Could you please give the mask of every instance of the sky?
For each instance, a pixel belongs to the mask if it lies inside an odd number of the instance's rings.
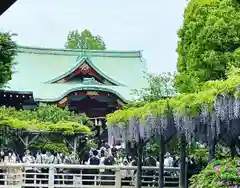
[[[77,29],[81,31],[88,28],[94,35],[100,35],[104,40],[109,50],[143,50],[143,55],[147,60],[149,71],[158,73],[165,72],[172,72],[176,70],[177,55],[176,51],[177,41],[177,30],[181,27],[183,19],[183,12],[187,2],[186,0],[101,0],[17,0],[17,2],[0,17],[0,27],[1,31],[7,31],[18,34],[14,38],[19,45],[58,48],[63,48],[69,31]]]

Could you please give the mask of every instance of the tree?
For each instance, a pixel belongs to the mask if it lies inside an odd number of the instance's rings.
[[[76,49],[80,49],[97,50],[105,50],[106,48],[106,46],[102,38],[98,35],[94,36],[89,30],[86,29],[80,33],[78,32],[80,31],[76,30],[70,31],[67,37],[67,41],[65,44],[65,48]]]
[[[50,134],[43,134],[28,147],[35,148],[46,148],[54,150],[63,151],[68,151],[67,147],[63,142],[63,138],[68,137],[77,133],[81,133],[87,136],[92,134],[91,128],[93,124],[89,120],[87,116],[83,114],[76,114],[68,110],[67,108],[65,109],[60,108],[54,105],[43,105],[38,106],[34,111],[26,110],[17,110],[13,108],[0,107],[0,145],[6,143],[6,141],[13,146],[21,146],[21,142],[19,142],[19,136],[26,136],[25,131],[29,132],[29,139],[31,135],[32,136],[31,132],[47,132]]]
[[[173,86],[174,74],[172,74],[168,72],[169,73],[164,73],[156,74],[146,73],[145,75],[145,79],[146,77],[148,83],[148,87],[140,89],[136,89],[132,92],[137,98],[137,100],[135,101],[130,102],[127,106],[126,104],[127,107],[134,106],[140,106],[146,103],[156,101],[165,98],[172,97],[176,95],[176,91],[174,87]]]
[[[184,15],[184,22],[182,27],[177,34],[179,38],[177,51],[178,53],[178,58],[177,67],[178,73],[175,80],[175,84],[181,93],[192,92],[196,91],[198,87],[208,80],[226,79],[226,72],[231,64],[239,68],[240,52],[240,8],[240,4],[235,0],[191,0],[185,10]]]
[[[0,88],[4,87],[6,83],[10,80],[11,80],[13,71],[12,71],[13,69],[12,68],[14,64],[13,60],[17,52],[17,46],[15,42],[11,40],[11,34],[7,33],[0,33]]]
[[[34,130],[35,131],[56,131],[65,133],[69,134],[73,134],[77,131],[81,131],[84,133],[91,132],[90,129],[92,127],[92,123],[85,114],[76,114],[68,110],[67,108],[63,109],[58,107],[54,105],[46,105],[45,104],[38,106],[34,111],[26,110],[16,110],[15,108],[11,108],[1,107],[0,110],[0,129],[2,125],[8,125],[13,128],[21,129],[25,129],[30,131]]]

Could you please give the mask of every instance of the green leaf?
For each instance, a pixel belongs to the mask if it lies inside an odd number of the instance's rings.
[[[78,32],[80,31],[76,30],[70,31],[67,37],[67,41],[65,44],[65,48],[72,49],[79,49],[96,50],[105,50],[106,48],[106,46],[102,38],[98,35],[96,36],[92,35],[92,33],[88,30],[86,29],[80,33]]]
[[[11,39],[11,34],[7,33],[1,33],[0,31],[0,88],[3,88],[8,81],[11,80],[12,76],[14,63],[13,60],[17,52],[17,46],[15,42]]]
[[[24,129],[31,132],[61,132],[65,134],[73,134],[78,133],[91,134],[91,125],[88,120],[87,116],[83,114],[81,115],[75,114],[67,109],[63,109],[56,106],[48,105],[40,105],[37,109],[33,111],[25,110],[21,110],[19,111],[13,108],[9,108],[1,107],[0,110],[0,126],[7,126],[18,129]]]
[[[197,91],[206,81],[213,80],[226,79],[228,70],[232,65],[239,68],[240,57],[239,53],[240,49],[240,6],[237,1],[229,0],[190,0],[184,12],[184,23],[178,33],[179,40],[177,49],[178,55],[177,69],[178,73],[175,79],[175,85],[181,93],[187,93]]]

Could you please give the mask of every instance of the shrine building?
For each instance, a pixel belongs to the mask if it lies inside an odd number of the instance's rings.
[[[71,110],[77,113],[84,113],[91,118],[103,118],[108,114],[120,108],[129,101],[133,99],[132,90],[146,87],[147,82],[144,78],[144,74],[147,70],[146,62],[142,55],[142,51],[112,51],[86,50],[56,49],[19,46],[17,55],[15,59],[14,73],[5,90],[0,92],[0,97],[1,105],[14,106],[19,109],[30,109],[40,103],[56,104],[60,107],[67,107]]]

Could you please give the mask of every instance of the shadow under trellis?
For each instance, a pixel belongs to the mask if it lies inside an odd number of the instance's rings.
[[[2,139],[1,147],[4,147],[13,146],[14,143],[10,143],[10,142],[15,140],[15,144],[16,144],[21,147],[16,147],[14,148],[18,148],[18,152],[23,153],[24,149],[31,147],[31,145],[39,141],[39,139],[44,138],[44,137],[49,138],[49,142],[51,140],[50,138],[56,137],[71,150],[76,155],[79,142],[84,135],[85,137],[84,133],[76,133],[69,135],[62,132],[56,131],[53,132],[49,131],[27,131],[23,129],[12,128],[8,126],[1,126],[0,133],[0,137],[4,137],[4,139]]]

